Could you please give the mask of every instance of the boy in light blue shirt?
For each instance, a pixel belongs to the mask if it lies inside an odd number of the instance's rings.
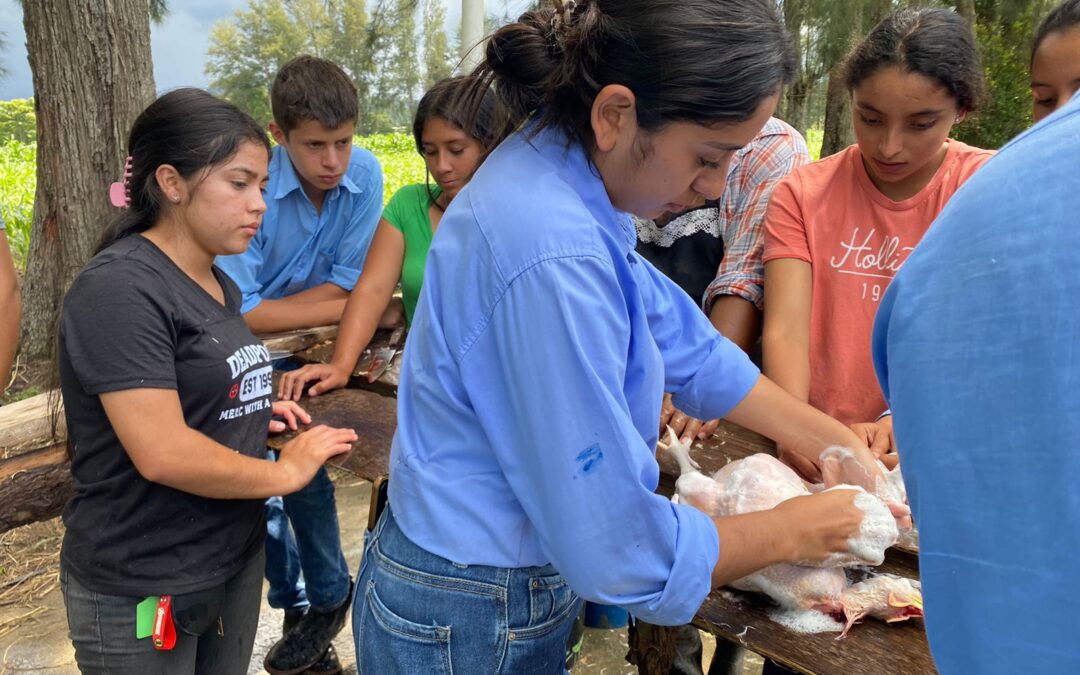
[[[235,280],[243,295],[241,311],[255,333],[268,333],[339,323],[349,293],[358,278],[382,209],[383,184],[381,168],[372,153],[352,146],[358,112],[357,91],[343,71],[332,62],[303,55],[282,66],[270,90],[273,115],[270,131],[278,145],[272,153],[266,194],[267,212],[246,253],[218,259],[217,264]],[[266,567],[270,606],[285,609],[284,637],[268,653],[265,665],[269,672],[341,672],[330,641],[342,628],[348,611],[351,581],[341,549],[333,486],[323,468],[302,491],[267,502],[268,533]]]

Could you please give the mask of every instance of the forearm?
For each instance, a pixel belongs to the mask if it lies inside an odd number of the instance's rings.
[[[757,341],[761,331],[761,314],[754,304],[741,297],[733,295],[722,295],[715,300],[711,309],[709,317],[712,324],[720,333],[740,347],[744,351],[749,352]]]
[[[805,402],[809,400],[810,380],[809,348],[808,341],[770,332],[766,325],[762,347],[763,373],[776,384],[799,400]]]
[[[336,324],[340,321],[347,301],[346,297],[311,301],[305,301],[295,296],[274,300],[263,300],[253,309],[245,314],[244,317],[252,331],[257,334],[264,334]]]
[[[821,452],[832,445],[856,448],[864,445],[850,428],[803,402],[799,401],[766,377],[761,377],[747,396],[728,414],[727,419],[772,439],[786,450],[794,452],[818,465]]]
[[[712,518],[720,540],[720,552],[718,561],[712,573],[712,583],[714,587],[727,584],[770,565],[791,561],[795,556],[790,529],[780,513],[771,510],[740,515]]]
[[[185,492],[208,498],[225,499],[262,499],[291,491],[287,475],[277,463],[242,455],[195,430],[185,427],[169,437],[175,439],[170,446],[150,455],[132,459],[141,475],[148,480]]]
[[[14,287],[5,293],[5,297],[0,303],[0,393],[6,388],[9,381],[10,371],[17,349],[20,327],[21,308],[18,288]]]
[[[392,295],[393,287],[388,290],[374,289],[358,285],[350,295],[342,317],[333,355],[331,365],[350,372],[354,369],[359,358],[364,349],[370,342],[378,326],[381,317]]]

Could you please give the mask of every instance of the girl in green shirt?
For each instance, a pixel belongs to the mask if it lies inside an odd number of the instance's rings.
[[[407,322],[411,322],[422,283],[428,249],[445,209],[471,177],[496,140],[501,121],[493,93],[489,90],[484,93],[474,122],[468,122],[473,92],[471,76],[444,79],[435,85],[421,98],[413,124],[413,133],[418,151],[424,159],[429,180],[423,184],[408,185],[397,191],[386,206],[376,231],[360,277],[350,294],[341,322],[333,356],[330,364],[311,364],[284,374],[280,386],[280,398],[299,400],[307,382],[316,382],[307,393],[312,396],[345,386],[361,354],[371,339],[398,283],[402,288]]]

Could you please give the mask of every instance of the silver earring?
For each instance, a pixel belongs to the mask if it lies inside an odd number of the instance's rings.
[[[177,203],[179,203],[180,199],[180,196],[176,194],[172,194],[170,198],[172,202]]]

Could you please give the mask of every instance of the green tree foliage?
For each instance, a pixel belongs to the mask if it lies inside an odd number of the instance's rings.
[[[361,111],[358,129],[366,134],[408,126],[423,84],[450,74],[449,47],[442,25],[446,16],[439,0],[427,0],[421,8],[420,0],[377,0],[369,13],[365,0],[249,0],[246,8],[237,11],[231,18],[216,23],[211,32],[206,71],[211,80],[211,88],[263,122],[270,121],[269,88],[279,67],[294,56],[307,53],[334,61],[346,71],[357,85]],[[422,13],[422,32],[418,32],[417,15]]]
[[[24,99],[14,99],[7,101],[0,101],[0,143],[13,140],[23,143],[33,143],[36,138],[36,116],[34,108],[34,101],[31,97]]]

